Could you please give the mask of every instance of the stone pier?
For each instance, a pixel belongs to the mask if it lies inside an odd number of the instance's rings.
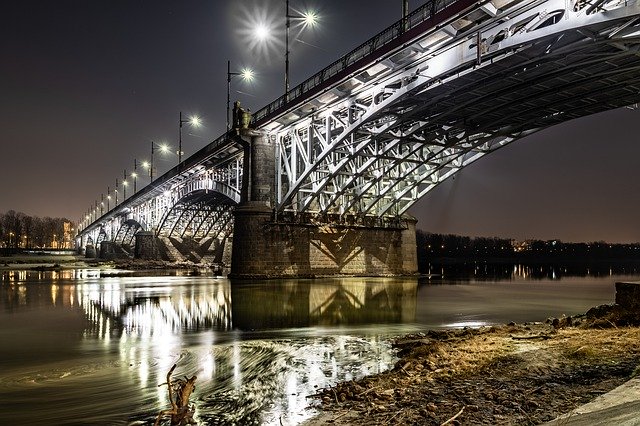
[[[135,250],[134,255],[136,259],[151,260],[156,260],[161,258],[160,255],[157,240],[157,238],[153,232],[147,231],[140,231],[135,234]]]
[[[275,170],[275,149],[273,143],[265,136],[256,132],[246,131],[241,135],[245,146],[245,166],[241,202],[234,212],[234,231],[232,253],[231,278],[258,278],[309,277],[333,275],[375,276],[408,275],[417,274],[417,259],[415,233],[416,219],[406,216],[394,226],[376,226],[352,225],[341,223],[303,223],[279,220],[274,216]]]

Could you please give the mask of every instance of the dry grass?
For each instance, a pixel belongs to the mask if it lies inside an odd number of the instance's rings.
[[[343,383],[321,393],[322,404],[327,413],[338,412],[335,424],[403,424],[437,425],[457,414],[463,406],[467,408],[458,419],[462,424],[478,425],[491,424],[512,424],[535,425],[551,419],[618,385],[629,378],[631,373],[640,375],[640,367],[636,368],[640,359],[640,327],[614,327],[599,329],[574,327],[556,328],[549,324],[507,326],[477,330],[451,331],[404,337],[397,344],[400,349],[400,360],[392,371],[354,382]]]

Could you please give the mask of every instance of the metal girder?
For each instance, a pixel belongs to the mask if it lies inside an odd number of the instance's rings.
[[[196,239],[201,239],[207,237],[217,237],[221,235],[228,235],[233,216],[233,209],[237,203],[217,192],[202,190],[198,190],[178,200],[167,212],[158,229],[158,234],[167,237],[176,237],[183,238],[188,235]]]
[[[140,223],[133,219],[130,219],[123,222],[116,234],[113,241],[120,244],[127,245],[131,246],[136,233],[141,230],[144,230],[144,228]]]
[[[396,51],[381,59],[366,79],[353,77],[339,84],[343,94],[322,103],[316,99],[306,115],[304,105],[291,113],[299,119],[270,124],[264,128],[277,143],[276,198],[278,212],[350,215],[392,216],[401,214],[438,184],[475,160],[513,141],[561,121],[637,102],[640,97],[639,8],[638,3],[601,2],[599,13],[587,14],[563,0],[513,2],[496,9],[493,4],[479,8],[483,13],[473,26],[465,26],[465,22],[476,10],[457,17],[447,25],[459,28],[455,35],[436,27],[403,48],[407,54]],[[439,41],[422,50],[412,48],[427,45],[433,38]]]
[[[584,115],[640,102],[640,6],[637,1],[599,0],[497,0],[476,2],[471,0],[436,0],[419,7],[404,21],[399,21],[290,91],[287,98],[280,98],[257,112],[253,122],[276,145],[275,213],[300,213],[299,217],[338,215],[364,223],[390,223],[441,182],[488,153],[543,128]],[[117,240],[130,239],[137,228],[123,225],[130,220],[159,235],[182,237],[188,234],[201,238],[230,234],[233,206],[240,202],[244,149],[225,134],[113,210],[90,223],[82,224],[81,241],[98,241],[100,229]]]
[[[121,240],[134,238],[130,233],[125,235],[127,228],[121,225],[129,220],[133,220],[146,230],[157,232],[172,208],[180,199],[198,191],[204,191],[215,192],[237,204],[240,200],[240,192],[242,184],[243,166],[243,151],[225,137],[213,142],[202,150],[203,156],[193,160],[189,158],[185,163],[194,163],[189,167],[180,167],[169,172],[92,223],[85,224],[79,235],[93,235],[95,229],[104,226],[110,229],[121,230],[120,235],[115,232],[110,233],[114,239]]]

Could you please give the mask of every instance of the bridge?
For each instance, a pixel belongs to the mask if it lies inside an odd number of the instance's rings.
[[[96,207],[81,224],[76,243],[89,256],[130,256],[206,262],[229,266],[234,277],[314,276],[328,274],[385,275],[416,273],[415,220],[406,212],[417,200],[466,166],[501,147],[547,127],[583,116],[636,103],[640,100],[640,5],[634,0],[431,0],[249,117],[239,107],[234,110],[233,128],[108,212]]]

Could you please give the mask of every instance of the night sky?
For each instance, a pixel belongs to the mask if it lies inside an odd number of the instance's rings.
[[[77,221],[126,170],[130,173],[135,159],[148,160],[151,141],[168,143],[177,151],[179,113],[200,115],[206,126],[198,129],[183,128],[183,150],[187,157],[224,132],[225,125],[227,60],[231,60],[233,72],[249,66],[258,73],[252,85],[234,78],[231,95],[254,112],[284,92],[284,0],[255,1],[225,0],[76,0],[23,0],[3,3],[0,22],[2,64],[0,68],[0,213],[12,209],[32,215],[64,217]],[[638,182],[640,110],[621,109],[565,123],[516,142],[476,162],[418,202],[410,212],[419,219],[418,226],[427,231],[468,235],[581,241],[640,242],[640,186]],[[316,8],[321,18],[319,28],[291,33],[291,83],[293,87],[401,17],[401,0],[291,0],[292,9]],[[272,23],[275,32],[272,46],[266,48],[251,41],[250,28],[262,19]],[[155,158],[159,176],[177,163],[177,155]],[[411,0],[412,10],[425,2]]]

